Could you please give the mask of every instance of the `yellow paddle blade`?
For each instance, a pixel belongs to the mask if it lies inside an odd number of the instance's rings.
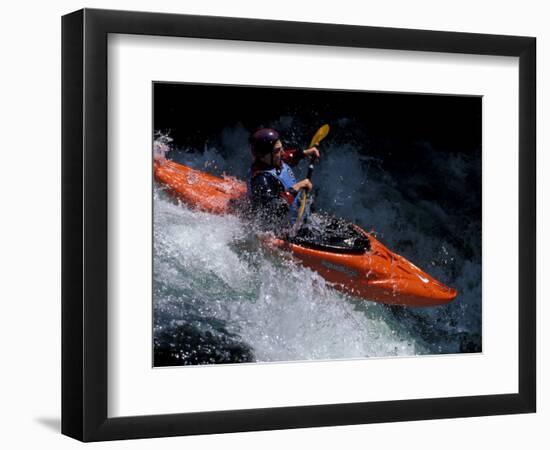
[[[330,128],[328,124],[324,124],[326,125],[321,126],[318,130],[313,137],[309,146],[310,148],[319,144],[328,134],[330,130]]]
[[[299,221],[302,217],[304,213],[307,200],[307,194],[304,193],[302,196],[301,203],[300,201],[300,206],[298,214],[298,219]]]

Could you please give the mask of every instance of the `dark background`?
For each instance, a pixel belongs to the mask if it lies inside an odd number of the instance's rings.
[[[212,142],[223,128],[240,124],[250,131],[262,126],[269,126],[282,116],[298,117],[309,129],[308,136],[312,135],[321,123],[331,124],[331,139],[346,141],[364,140],[377,144],[368,149],[373,155],[382,156],[388,162],[396,158],[404,162],[415,159],[415,152],[410,149],[419,142],[429,142],[435,147],[453,152],[478,152],[481,145],[481,97],[366,92],[356,91],[275,88],[154,83],[154,129],[168,131],[178,146],[202,149],[207,142]],[[338,122],[346,120],[346,126],[339,129]],[[292,142],[294,136],[284,136]],[[350,121],[357,126],[350,126]]]

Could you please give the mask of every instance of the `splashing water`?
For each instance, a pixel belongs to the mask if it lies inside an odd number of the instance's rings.
[[[228,356],[224,346],[241,346],[253,355],[254,361],[280,361],[370,357],[371,356],[412,355],[422,350],[404,333],[397,334],[382,318],[387,315],[382,306],[374,304],[359,309],[357,303],[332,289],[315,273],[283,258],[265,254],[248,234],[246,225],[233,216],[222,217],[193,211],[176,204],[157,190],[155,194],[154,255],[155,334],[160,347],[164,339],[181,328],[200,336],[194,360],[204,362],[237,362],[243,355],[232,356],[228,361],[222,359]],[[183,360],[192,355],[181,355]]]
[[[153,145],[153,157],[155,161],[161,161],[165,159],[166,155],[171,149],[171,143],[173,139],[167,135],[156,131],[154,138],[155,137]]]

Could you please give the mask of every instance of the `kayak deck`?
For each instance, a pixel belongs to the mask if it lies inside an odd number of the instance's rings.
[[[300,241],[300,237],[290,240],[268,235],[263,237],[262,241],[267,247],[289,252],[303,265],[317,272],[337,289],[363,299],[394,305],[421,307],[441,305],[451,302],[457,295],[457,291],[438,281],[403,257],[391,251],[370,234],[355,225],[351,225],[360,236],[367,242],[364,249],[358,248],[352,251],[339,251],[327,244]],[[190,207],[215,214],[229,214],[237,212],[237,206],[246,196],[246,183],[232,177],[220,178],[168,160],[154,162],[154,171],[155,179],[166,186],[171,193]]]

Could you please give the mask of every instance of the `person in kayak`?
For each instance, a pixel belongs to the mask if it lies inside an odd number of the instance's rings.
[[[248,196],[253,213],[264,229],[279,232],[290,227],[295,221],[298,213],[300,198],[299,194],[300,190],[311,191],[313,186],[309,179],[297,180],[291,168],[295,166],[304,158],[319,158],[320,154],[316,146],[305,150],[293,149],[284,149],[279,133],[274,129],[262,128],[251,134],[249,141],[253,158],[248,185]]]

